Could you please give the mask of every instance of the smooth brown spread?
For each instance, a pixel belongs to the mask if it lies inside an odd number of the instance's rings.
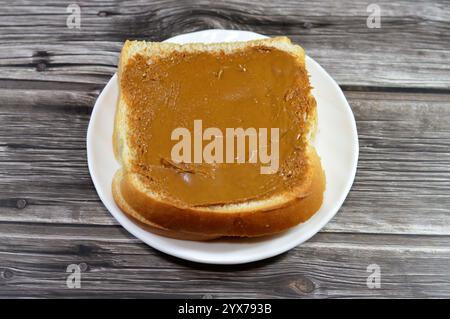
[[[306,69],[291,54],[269,47],[252,47],[231,54],[199,52],[186,53],[176,52],[157,60],[151,60],[138,54],[131,59],[123,71],[121,82],[122,94],[129,106],[128,115],[128,142],[135,151],[132,168],[144,177],[147,183],[170,200],[192,206],[217,205],[259,199],[287,190],[302,182],[308,162],[305,157],[305,150],[308,121],[314,106],[308,96],[310,88]],[[184,127],[193,132],[194,120],[202,120],[203,128],[216,127],[225,132],[226,128],[279,128],[279,170],[273,174],[260,174],[261,163],[202,163],[196,164],[174,163],[171,158],[171,149],[177,143],[170,138],[174,128]],[[247,147],[246,158],[251,157]]]

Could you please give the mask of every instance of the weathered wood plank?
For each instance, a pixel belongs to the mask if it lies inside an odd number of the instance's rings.
[[[360,141],[360,157],[355,184],[342,209],[323,231],[332,232],[384,233],[391,234],[450,234],[450,96],[443,94],[430,94],[345,92],[356,115]],[[91,104],[94,100],[90,92],[70,94],[64,91],[45,91],[26,94],[24,90],[2,91],[5,102],[0,108],[0,192],[0,221],[91,224],[108,225],[116,223],[99,201],[91,182],[86,163],[85,139]]]
[[[319,234],[306,243],[285,254],[272,259],[251,264],[229,267],[194,264],[164,255],[143,244],[139,244],[127,234],[121,232],[119,227],[80,227],[56,225],[50,228],[45,225],[0,224],[0,233],[3,237],[0,252],[0,296],[79,296],[86,297],[95,295],[129,297],[201,297],[205,296],[238,298],[251,297],[331,298],[336,297],[408,297],[447,296],[450,292],[450,278],[448,267],[450,237],[410,236],[406,237],[382,235]],[[82,289],[67,289],[65,285],[67,266],[73,263],[82,264]],[[371,264],[378,264],[381,270],[381,289],[368,289],[366,283],[368,273],[366,267]]]
[[[82,11],[81,30],[66,28],[66,6],[74,1],[0,1],[0,206],[0,297],[112,296],[133,297],[292,297],[296,298],[355,297],[446,297],[450,295],[450,107],[450,7],[449,1],[376,1],[381,8],[381,29],[367,29],[367,1],[267,1],[256,0],[223,2],[208,0],[185,1],[165,0],[159,1],[133,0],[125,2],[113,0],[77,1]],[[110,216],[97,197],[87,169],[85,145],[86,130],[93,104],[100,91],[116,69],[117,58],[124,39],[131,38],[159,41],[174,35],[209,28],[250,30],[269,35],[287,35],[306,49],[343,87],[355,114],[360,138],[360,158],[356,180],[351,192],[340,212],[322,231],[306,243],[278,257],[253,264],[227,267],[194,264],[159,253],[131,236]],[[66,289],[66,266],[72,263],[83,264],[82,289]],[[382,289],[367,289],[367,265],[376,263],[381,267]]]
[[[66,25],[67,14],[66,7],[74,1],[42,1],[38,3],[30,1],[0,2],[3,12],[0,19],[0,76],[4,79],[59,81],[101,84],[114,72],[118,55],[122,42],[128,38],[155,40],[159,41],[177,34],[204,29],[217,28],[251,30],[269,35],[287,35],[306,48],[307,52],[320,63],[343,85],[371,86],[384,87],[435,88],[448,91],[450,87],[450,67],[446,61],[450,60],[450,4],[446,1],[376,1],[381,9],[381,29],[369,29],[366,24],[368,2],[363,0],[332,2],[323,0],[312,3],[301,1],[285,1],[281,2],[250,0],[244,3],[237,1],[220,2],[211,0],[191,1],[118,1],[80,1],[81,11],[81,29],[69,29]]]

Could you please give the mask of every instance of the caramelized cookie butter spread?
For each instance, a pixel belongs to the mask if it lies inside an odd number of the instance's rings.
[[[294,56],[272,47],[256,46],[230,53],[192,52],[174,52],[167,56],[151,60],[139,54],[134,55],[123,70],[121,81],[121,94],[129,106],[127,116],[128,126],[134,128],[127,133],[127,140],[133,150],[133,170],[141,176],[149,187],[173,202],[189,206],[210,206],[242,202],[266,198],[278,193],[288,191],[306,179],[305,172],[309,164],[305,154],[310,124],[316,104],[309,94],[310,87],[306,70]],[[266,128],[268,132],[267,152],[271,155],[270,128],[279,128],[279,142],[278,146],[279,162],[276,172],[269,174],[261,174],[261,161],[249,162],[252,155],[247,138],[244,163],[215,163],[177,163],[172,160],[171,151],[177,142],[171,139],[172,132],[179,127],[187,128],[194,137],[194,123],[201,119],[203,129],[214,127],[225,133],[227,128]],[[202,148],[210,142],[202,140]],[[190,154],[194,154],[194,142]]]

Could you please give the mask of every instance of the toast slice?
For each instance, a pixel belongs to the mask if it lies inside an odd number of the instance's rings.
[[[156,43],[141,41],[127,41],[122,49],[118,70],[120,93],[117,107],[113,140],[115,154],[121,165],[113,180],[113,195],[118,206],[138,223],[155,233],[174,238],[194,240],[205,240],[226,236],[253,237],[278,233],[307,220],[321,207],[326,180],[321,165],[312,143],[317,121],[316,104],[305,67],[305,55],[303,49],[285,37],[267,39],[243,42],[206,44],[198,43],[181,45],[169,43]],[[275,145],[279,148],[279,162],[276,170],[262,175],[261,163],[251,161],[252,155],[249,144],[242,149],[246,162],[241,162],[233,148],[233,162],[207,161],[175,162],[171,156],[174,142],[171,135],[177,127],[186,127],[194,131],[195,144],[195,122],[202,119],[204,126],[212,126],[224,132],[231,127],[277,128],[280,132],[277,144],[270,144],[276,137],[270,136],[266,154],[274,154]],[[200,141],[202,148],[208,142]],[[197,153],[194,145],[191,153]]]

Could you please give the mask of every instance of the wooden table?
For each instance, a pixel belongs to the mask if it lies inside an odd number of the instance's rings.
[[[450,297],[450,1],[377,1],[381,14],[381,28],[367,28],[369,1],[316,1],[312,2],[259,0],[233,1],[74,1],[81,6],[81,29],[67,27],[67,7],[73,1],[0,1],[0,297],[246,297],[336,298],[343,297]],[[159,41],[177,34],[211,28],[250,30],[269,35],[287,35],[297,42],[336,79],[348,99],[356,118],[360,142],[360,155],[356,180],[344,205],[334,219],[319,233],[306,243],[278,257],[250,264],[224,267],[191,263],[165,255],[145,245],[125,231],[102,205],[92,184],[86,161],[86,130],[94,103],[99,93],[116,70],[117,58],[124,40],[129,38]],[[82,288],[69,289],[66,285],[68,264],[79,264],[82,272]],[[373,289],[367,287],[368,265],[380,266],[382,287]]]

